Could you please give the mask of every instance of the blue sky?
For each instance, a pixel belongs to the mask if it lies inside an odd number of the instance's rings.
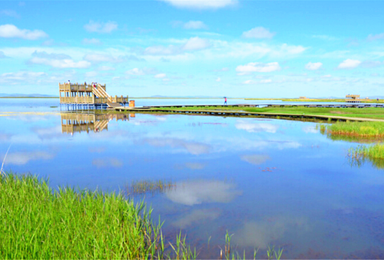
[[[364,96],[383,96],[384,82],[384,1],[348,1],[200,0],[144,0],[136,1],[0,1],[0,93],[36,93],[58,95],[58,82],[93,82],[106,83],[108,92],[113,95],[146,96],[160,95],[165,96],[214,96],[275,98],[304,96],[315,97],[343,96],[354,93]]]

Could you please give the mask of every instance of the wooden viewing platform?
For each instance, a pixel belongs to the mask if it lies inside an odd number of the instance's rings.
[[[345,102],[346,101],[348,103],[361,103],[360,96],[361,95],[353,95],[349,94],[347,95],[346,96]]]
[[[61,104],[71,105],[75,108],[86,108],[91,109],[99,107],[102,108],[110,107],[111,108],[115,107],[124,106],[128,103],[128,96],[126,97],[110,96],[106,91],[106,84],[103,85],[99,84],[85,84],[71,83],[59,83],[60,103]]]

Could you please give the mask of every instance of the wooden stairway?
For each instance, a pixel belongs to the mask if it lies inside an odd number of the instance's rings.
[[[93,93],[98,97],[101,98],[107,98],[107,103],[108,107],[114,108],[120,106],[120,104],[115,102],[113,102],[113,98],[102,88],[100,84],[96,85],[98,86],[92,88]]]

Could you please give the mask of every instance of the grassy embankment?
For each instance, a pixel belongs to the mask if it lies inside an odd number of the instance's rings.
[[[282,98],[278,99],[274,98],[274,99],[249,98],[245,98],[245,100],[280,100],[284,102],[344,102],[345,104],[345,99],[307,99],[289,98]],[[380,98],[378,102],[376,99],[369,100],[366,100],[362,99],[361,102],[362,103],[384,103],[384,100]]]
[[[333,116],[361,118],[384,119],[384,108],[365,108],[361,109],[355,108],[337,108],[297,107],[268,107],[262,108],[242,107],[220,106],[215,107],[185,107],[177,108],[178,107],[171,108],[161,108],[155,109],[160,111],[163,110],[196,111],[239,111],[259,113],[272,114],[300,115],[311,115],[315,116],[318,115],[329,116]]]
[[[56,191],[50,189],[47,182],[30,175],[23,175],[7,174],[0,170],[0,259],[34,259],[38,258],[81,259],[99,258],[128,259],[195,259],[197,255],[196,248],[192,250],[180,233],[176,238],[176,242],[172,244],[164,239],[161,229],[162,224],[154,225],[151,221],[151,210],[146,209],[143,203],[135,204],[131,201],[127,201],[122,195],[118,195],[99,192],[79,191],[70,188],[60,189]],[[162,189],[171,185],[169,182],[166,186],[163,182],[153,183],[133,183],[134,191],[139,193],[147,190]],[[232,259],[245,259],[245,255],[241,256],[235,251],[231,250],[231,237],[227,232],[225,239],[225,246],[221,258]],[[280,259],[283,251],[282,249],[276,251],[273,246],[266,251],[268,259]],[[257,250],[253,254],[256,259]]]

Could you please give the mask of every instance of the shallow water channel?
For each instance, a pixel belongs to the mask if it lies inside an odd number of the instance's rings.
[[[144,199],[153,209],[153,219],[157,222],[159,214],[164,222],[163,229],[166,237],[173,239],[180,230],[187,235],[187,241],[200,252],[199,258],[217,258],[225,243],[224,239],[226,232],[233,234],[230,245],[242,255],[243,249],[252,257],[254,247],[264,251],[270,246],[284,249],[283,258],[384,258],[384,172],[367,162],[359,167],[352,165],[347,157],[348,149],[359,144],[354,142],[334,141],[319,133],[315,123],[268,119],[200,116],[133,114],[122,116],[106,115],[82,126],[68,127],[70,119],[55,108],[50,109],[51,101],[38,101],[35,110],[40,114],[26,114],[15,108],[13,114],[5,115],[4,102],[1,106],[0,119],[0,156],[1,160],[11,144],[5,163],[5,169],[21,173],[30,172],[49,179],[52,187],[69,185],[82,188],[121,192],[137,201]],[[170,187],[138,194],[129,190],[130,185],[141,181],[170,183]]]

